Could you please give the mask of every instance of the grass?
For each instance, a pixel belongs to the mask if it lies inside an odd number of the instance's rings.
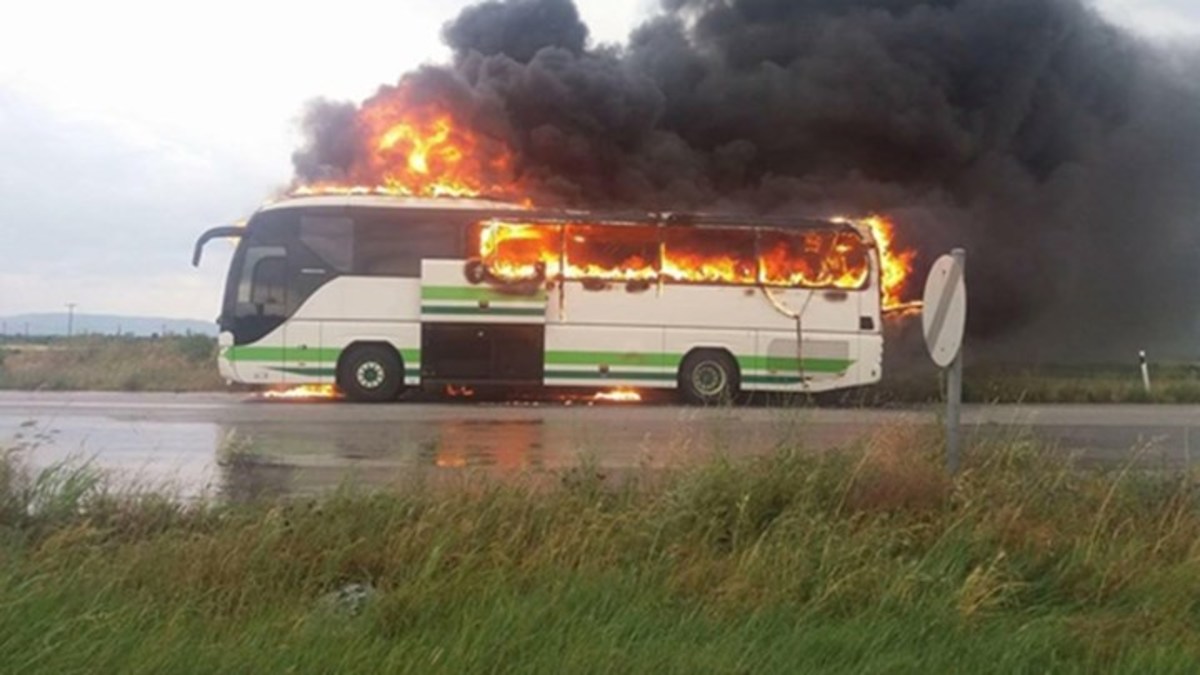
[[[62,466],[34,474],[7,456],[0,482],[0,653],[13,672],[866,672],[1194,672],[1200,662],[1200,501],[1195,476],[1085,471],[1052,461],[1029,441],[1014,437],[970,448],[967,470],[953,481],[942,474],[934,431],[896,427],[857,450],[819,455],[785,450],[759,460],[714,462],[612,482],[586,466],[539,480],[494,481],[464,476],[461,482],[368,493],[347,488],[318,499],[229,504],[183,503],[152,494],[115,495],[85,466]]]
[[[1121,367],[1102,364],[1071,366],[1036,366],[975,364],[965,368],[963,395],[965,402],[999,404],[1016,403],[1039,404],[1047,403],[1068,404],[1200,404],[1200,368],[1191,365],[1167,364],[1151,366],[1152,391],[1146,392],[1137,366]],[[832,399],[862,405],[908,405],[942,400],[940,376],[933,365],[920,368],[909,368],[887,373],[881,385],[859,392],[833,395]]]
[[[204,336],[172,336],[161,338],[123,338],[89,336],[70,339],[58,339],[40,344],[0,344],[0,389],[33,390],[164,391],[206,391],[223,389],[223,383],[216,369],[216,341]]]

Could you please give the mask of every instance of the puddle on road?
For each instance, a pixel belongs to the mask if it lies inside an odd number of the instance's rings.
[[[664,423],[663,416],[605,414],[533,415],[497,420],[468,413],[447,419],[379,420],[333,424],[309,418],[226,424],[135,421],[98,416],[68,416],[33,422],[0,417],[0,447],[19,447],[28,463],[36,469],[64,461],[88,461],[107,473],[115,487],[165,488],[184,498],[207,496],[237,500],[283,495],[314,494],[348,484],[366,487],[404,486],[472,473],[504,475],[561,471],[586,464],[605,470],[655,469],[723,451],[742,455],[769,452],[795,434],[795,422],[748,426],[709,414],[703,419],[687,410]]]
[[[189,497],[210,493],[218,478],[212,450],[219,442],[218,428],[211,424],[177,424],[118,422],[104,417],[72,416],[47,421],[27,420],[14,424],[0,418],[0,448],[16,450],[20,459],[29,467],[36,470],[64,463],[73,466],[87,463],[103,471],[115,489],[159,489]]]
[[[0,451],[14,446],[34,469],[65,461],[88,461],[107,473],[113,486],[167,490],[184,498],[203,496],[236,500],[323,492],[347,483],[365,487],[409,487],[479,473],[503,477],[515,474],[550,475],[585,465],[612,475],[686,464],[719,453],[742,457],[768,453],[782,446],[812,449],[843,447],[904,419],[877,412],[869,425],[853,415],[827,410],[816,418],[811,410],[678,409],[645,407],[611,408],[444,406],[409,404],[392,408],[286,405],[263,414],[247,406],[155,408],[156,420],[147,422],[148,408],[133,406],[116,416],[78,410],[39,417],[35,408],[23,413],[0,413]],[[1188,429],[1148,427],[1122,428],[1053,425],[1039,428],[1038,435],[1063,452],[1088,448],[1083,458],[1100,464],[1122,464],[1134,455],[1152,467],[1190,464]],[[1012,427],[983,425],[970,434],[1012,436]],[[200,422],[196,419],[235,419],[227,422]]]

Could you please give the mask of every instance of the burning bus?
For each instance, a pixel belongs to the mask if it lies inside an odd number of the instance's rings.
[[[335,387],[354,401],[393,401],[407,388],[541,387],[675,389],[689,402],[714,403],[751,391],[815,393],[874,384],[882,378],[882,315],[889,290],[884,222],[744,218],[699,215],[619,214],[550,210],[480,199],[342,194],[292,197],[263,207],[244,226],[210,229],[196,242],[195,265],[208,241],[226,236],[240,239],[228,273],[220,321],[220,373],[229,381],[254,385]]]

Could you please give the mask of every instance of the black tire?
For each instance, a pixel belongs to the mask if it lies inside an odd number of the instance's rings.
[[[350,400],[364,402],[386,402],[396,400],[404,388],[404,370],[402,361],[395,351],[389,347],[378,345],[359,345],[351,348],[341,359],[338,366],[337,381],[340,389]]]
[[[681,365],[678,377],[679,390],[687,402],[702,405],[712,405],[732,402],[740,391],[740,374],[736,363],[727,352],[714,350],[701,350],[689,354]]]

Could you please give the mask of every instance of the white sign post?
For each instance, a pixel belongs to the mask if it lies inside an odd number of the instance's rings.
[[[922,320],[924,337],[931,356],[937,365],[947,370],[947,413],[946,417],[947,469],[952,475],[958,472],[960,460],[960,424],[963,371],[962,346],[965,328],[967,301],[965,281],[965,250],[955,248],[950,255],[941,257],[934,265],[926,282]]]

